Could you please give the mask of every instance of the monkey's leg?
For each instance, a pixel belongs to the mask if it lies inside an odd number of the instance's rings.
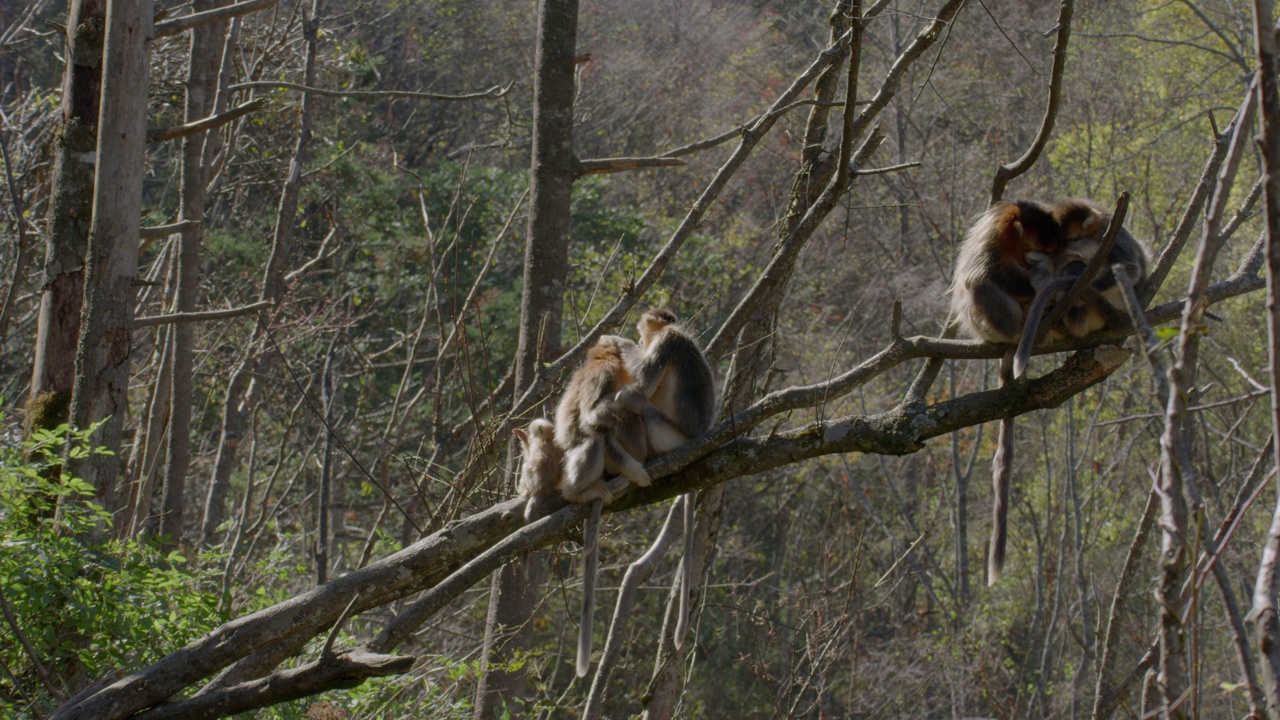
[[[1008,508],[1011,479],[1011,470],[1014,457],[1013,430],[1013,418],[1003,418],[999,424],[997,448],[993,460],[993,494],[992,527],[988,563],[988,586],[992,586],[999,580],[1005,559],[1008,530]],[[1007,352],[1001,362],[1001,387],[1007,386],[1011,380],[1012,362],[1012,355]]]
[[[602,479],[604,468],[604,443],[597,437],[582,442],[568,450],[565,455],[565,483],[562,494],[566,501],[578,504],[583,504],[599,500],[606,503],[612,501],[612,494]]]
[[[1131,323],[1126,313],[1122,313],[1112,301],[1112,294],[1108,291],[1102,292],[1092,287],[1085,289],[1080,298],[1080,302],[1072,306],[1063,317],[1063,325],[1070,336],[1083,337],[1109,326],[1118,327],[1130,327]],[[1115,300],[1122,303],[1117,290]]]
[[[633,483],[641,487],[647,487],[652,483],[652,479],[641,463],[632,456],[620,445],[615,437],[611,433],[603,436],[603,470],[610,474],[623,476]]]
[[[599,530],[602,502],[598,500],[591,503],[591,511],[584,523],[583,538],[583,604],[581,613],[576,662],[576,673],[578,678],[585,677],[590,667],[592,650],[593,622],[595,607],[595,590],[598,571],[598,550]]]
[[[677,649],[682,648],[688,632],[693,574],[693,557],[695,514],[695,493],[688,493],[683,496],[684,538],[683,559],[682,559],[677,621],[673,636],[673,641]]]
[[[985,282],[972,290],[972,302],[964,314],[968,315],[968,323],[973,327],[983,329],[978,335],[992,341],[1015,342],[1023,326],[1023,313],[1021,307],[1005,292],[991,282]]]

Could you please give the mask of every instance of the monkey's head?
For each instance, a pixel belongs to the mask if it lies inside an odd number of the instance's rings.
[[[627,383],[633,381],[626,369],[625,355],[634,350],[636,344],[626,338],[610,335],[602,335],[587,353],[587,362],[601,363],[606,364],[614,368],[614,372],[623,375],[620,382]]]
[[[650,339],[669,326],[676,325],[678,321],[676,316],[669,308],[650,308],[643,314],[637,324],[637,329],[640,335],[642,345],[648,345]]]
[[[1110,222],[1110,215],[1101,207],[1090,201],[1082,199],[1070,199],[1059,203],[1053,207],[1053,217],[1061,229],[1063,240],[1068,241],[1083,239],[1100,239]]]
[[[1049,208],[1035,201],[1018,200],[999,204],[993,209],[996,214],[995,232],[998,246],[1005,262],[1026,265],[1026,253],[1050,254],[1057,251],[1061,242],[1060,227]]]
[[[547,420],[539,418],[532,421],[527,429],[521,428],[516,428],[512,431],[522,445],[527,455],[531,443],[538,441],[551,442],[554,437],[554,425]]]

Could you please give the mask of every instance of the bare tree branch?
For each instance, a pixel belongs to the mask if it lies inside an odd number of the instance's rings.
[[[1057,34],[1053,51],[1053,62],[1050,77],[1049,95],[1044,117],[1036,137],[1025,153],[1015,161],[1001,165],[996,171],[993,181],[989,203],[993,205],[1001,200],[1008,182],[1029,170],[1039,157],[1052,132],[1061,98],[1061,87],[1067,56],[1067,51],[1074,8],[1074,0],[1062,0],[1057,25]]]
[[[187,313],[175,313],[139,318],[134,321],[134,328],[147,327],[168,324],[188,323],[231,318],[250,314],[275,306],[272,301],[260,301],[243,307]]]
[[[488,89],[471,93],[455,94],[434,93],[417,91],[371,91],[337,90],[314,87],[296,83],[281,81],[249,81],[229,86],[226,90],[233,91],[249,89],[288,89],[321,96],[360,99],[379,99],[398,98],[449,101],[461,101],[477,99],[495,99],[503,97],[509,92],[512,86],[494,86]]]
[[[201,25],[217,22],[250,13],[276,5],[277,0],[248,0],[238,3],[203,12],[188,15],[156,23],[154,27],[154,38],[160,38],[177,34]]]
[[[677,167],[687,165],[684,161],[667,157],[619,157],[617,158],[587,159],[577,161],[579,177],[587,175],[600,174],[608,174],[641,169],[664,167]]]
[[[250,113],[267,107],[269,103],[265,98],[259,98],[243,104],[225,112],[210,116],[195,122],[173,127],[149,129],[147,133],[148,142],[162,142],[200,133],[214,129]]]

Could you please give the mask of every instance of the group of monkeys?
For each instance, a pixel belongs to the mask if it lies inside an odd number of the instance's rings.
[[[536,418],[527,429],[514,430],[523,447],[523,459],[517,490],[526,501],[525,516],[528,522],[546,513],[548,499],[558,493],[571,503],[596,503],[584,534],[584,598],[577,657],[577,676],[585,676],[590,664],[599,506],[614,499],[604,477],[618,475],[643,488],[652,482],[642,463],[710,429],[715,414],[715,391],[711,367],[694,339],[678,324],[676,316],[664,307],[646,311],[637,324],[640,344],[619,336],[603,335],[588,352],[585,362],[574,372],[557,407],[554,424]],[[683,498],[685,562],[675,641],[680,646],[687,631],[694,512],[692,497]]]
[[[577,656],[577,676],[585,676],[590,664],[599,506],[614,499],[605,478],[618,475],[643,488],[652,482],[642,463],[709,430],[715,415],[715,391],[711,367],[694,339],[681,327],[672,311],[660,308],[647,310],[638,322],[639,344],[618,336],[602,335],[572,376],[556,411],[554,424],[542,418],[515,432],[524,453],[517,490],[526,501],[526,521],[545,515],[556,493],[571,503],[596,503],[584,534],[584,597]],[[994,343],[1018,345],[1005,356],[1014,377],[1023,375],[1045,310],[1069,289],[1097,253],[1112,217],[1108,211],[1090,200],[1072,199],[1052,205],[1026,200],[997,203],[975,219],[960,246],[950,296],[950,316],[968,335]],[[1104,266],[1048,333],[1048,337],[1083,336],[1124,319],[1122,294],[1111,266],[1121,264],[1135,285],[1146,279],[1149,260],[1146,247],[1122,227]],[[1004,563],[1012,442],[1011,419],[1005,419],[993,467],[993,516],[988,568],[988,583],[997,581]],[[684,573],[674,642],[680,646],[687,631],[693,525],[693,501],[684,497]]]

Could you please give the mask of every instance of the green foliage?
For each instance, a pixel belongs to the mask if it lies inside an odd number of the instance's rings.
[[[72,457],[88,456],[90,431],[72,432],[64,425],[52,431],[38,430],[25,445],[0,444],[0,584],[11,615],[0,627],[0,661],[10,672],[0,680],[0,716],[47,710],[54,702],[36,670],[36,658],[46,668],[50,682],[62,692],[78,690],[81,685],[113,670],[137,668],[179,648],[221,621],[216,612],[216,596],[202,589],[201,577],[182,568],[187,559],[175,551],[163,551],[143,542],[91,538],[110,535],[110,514],[92,501],[93,487],[60,471],[58,452],[69,439]],[[55,482],[45,476],[59,473]],[[25,649],[19,633],[31,647]]]

